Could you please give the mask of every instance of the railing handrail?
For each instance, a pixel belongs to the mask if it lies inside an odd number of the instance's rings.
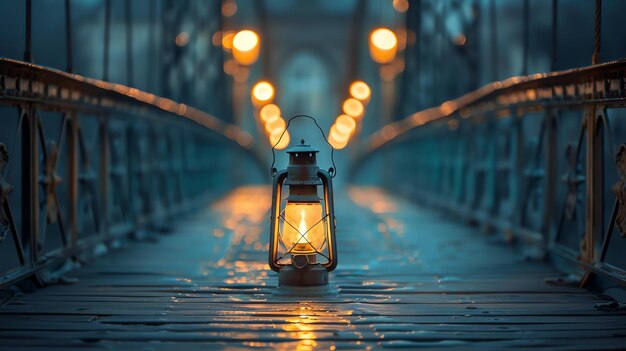
[[[543,73],[497,81],[442,104],[413,114],[403,119],[386,125],[366,139],[358,151],[350,170],[354,177],[360,177],[358,170],[370,161],[379,160],[374,154],[383,148],[410,147],[411,154],[406,154],[396,166],[402,167],[401,171],[382,175],[386,186],[484,226],[501,231],[507,239],[520,238],[548,254],[553,254],[584,270],[580,283],[585,284],[590,274],[606,277],[626,286],[626,265],[607,258],[612,248],[613,232],[619,232],[622,238],[626,237],[626,201],[625,144],[616,142],[608,110],[626,108],[626,58],[610,62],[557,72]],[[569,128],[572,115],[580,115],[577,128]],[[392,167],[393,158],[384,158],[385,168]],[[578,248],[570,246],[579,240]],[[612,213],[608,204],[613,200]],[[623,139],[623,128],[619,137]]]
[[[36,99],[45,99],[46,105],[53,105],[58,104],[79,110],[108,109],[123,109],[122,106],[150,110],[162,111],[183,117],[199,125],[212,131],[238,146],[247,150],[252,150],[252,136],[235,125],[226,123],[216,117],[185,104],[131,87],[116,83],[108,82],[75,74],[68,73],[56,69],[7,58],[0,58],[0,100],[25,101],[32,102]],[[32,87],[24,93],[17,84],[13,94],[6,94],[7,78],[11,79],[12,75],[34,79],[39,83],[44,83],[48,86]],[[63,94],[59,87],[76,89]],[[49,92],[56,89],[56,95]],[[73,92],[79,92],[78,96],[74,96]]]
[[[6,114],[2,126],[12,126],[8,120],[17,118],[16,132],[12,145],[0,140],[0,241],[10,234],[18,260],[14,262],[9,259],[0,262],[9,266],[6,270],[0,269],[0,289],[33,276],[41,284],[39,271],[60,267],[64,261],[93,256],[97,245],[107,245],[132,233],[150,229],[163,230],[180,214],[220,195],[224,187],[238,185],[239,166],[246,160],[236,155],[242,154],[264,171],[266,167],[265,160],[254,146],[251,135],[240,128],[190,106],[134,88],[11,59],[0,58],[0,106],[7,106],[17,110],[17,114]],[[47,226],[54,226],[58,242],[46,246]],[[60,120],[59,134],[44,131]],[[16,187],[22,188],[19,196],[10,195]],[[57,188],[60,183],[66,184],[63,193]],[[222,162],[221,155],[229,157],[228,162]],[[11,214],[20,207],[19,217]],[[90,144],[97,140],[97,148]]]
[[[595,83],[589,86],[591,91],[580,92],[578,87],[574,86],[574,93],[578,98],[572,99],[563,85],[593,83],[593,79],[623,79],[626,72],[626,59],[620,59],[600,64],[554,72],[512,77],[501,81],[492,82],[476,90],[470,92],[456,99],[446,101],[439,105],[412,114],[400,120],[387,124],[369,136],[361,145],[356,159],[361,160],[382,147],[397,139],[422,126],[451,118],[458,113],[465,119],[474,115],[483,114],[487,112],[519,106],[523,108],[540,104],[544,106],[551,103],[558,103],[562,107],[568,105],[575,105],[591,102],[599,97],[597,94],[601,88],[603,93],[610,89],[603,87],[598,88]],[[530,89],[551,89],[548,95],[541,96],[535,91],[533,96],[517,96],[517,101],[507,100],[490,105],[489,101],[497,101],[499,97],[525,92]],[[624,97],[620,96],[614,100],[603,99],[602,104],[623,102]],[[558,93],[552,89],[559,86],[563,87]]]

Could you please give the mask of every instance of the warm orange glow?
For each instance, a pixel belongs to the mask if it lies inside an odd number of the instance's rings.
[[[440,105],[439,110],[440,112],[446,116],[448,116],[455,112],[459,105],[455,102],[450,100],[451,101],[447,101]]]
[[[250,73],[250,69],[248,67],[242,66],[237,65],[237,67],[234,76],[234,80],[237,82],[241,83],[246,82],[248,78]]]
[[[395,10],[401,13],[408,11],[409,7],[409,1],[407,0],[393,0],[393,6]]]
[[[287,131],[282,135],[282,139],[280,139],[280,143],[279,138],[281,138],[282,131],[283,130],[279,131],[280,132],[270,134],[269,141],[272,146],[277,145],[275,147],[275,148],[280,150],[285,148],[289,145],[290,141],[290,136],[288,131]],[[278,143],[279,141],[279,144],[275,145]]]
[[[348,190],[348,194],[353,201],[358,205],[362,207],[368,208],[374,212],[379,214],[396,212],[398,209],[398,204],[381,189],[376,187],[352,187]]]
[[[339,115],[335,121],[335,125],[338,131],[343,134],[352,135],[356,129],[356,124],[355,120],[351,117],[347,115]]]
[[[340,143],[349,141],[350,135],[350,133],[344,133],[342,132],[338,129],[336,124],[335,124],[331,127],[330,131],[330,134],[332,138],[336,141],[340,142]]]
[[[280,108],[275,104],[267,104],[260,109],[259,116],[260,118],[263,123],[267,123],[269,119],[276,117],[280,117],[281,113]]]
[[[407,30],[404,28],[398,28],[395,33],[398,41],[398,50],[401,51],[405,49],[406,49],[408,38]]]
[[[387,125],[381,129],[381,136],[387,141],[394,139],[398,134],[397,128],[395,126],[391,125]]]
[[[396,67],[393,65],[385,65],[380,67],[379,73],[381,78],[385,81],[391,81],[395,78],[397,73],[396,71]]]
[[[294,253],[311,253],[322,250],[325,243],[325,227],[322,218],[322,207],[320,203],[287,203],[285,207],[285,223],[283,227],[283,234],[282,239],[287,249]]]
[[[227,51],[229,51],[232,49],[233,45],[233,41],[235,34],[233,31],[226,31],[228,32],[224,33],[221,40],[223,48]]]
[[[342,108],[344,113],[344,114],[348,115],[356,119],[360,119],[363,115],[364,111],[364,107],[362,103],[358,100],[353,98],[349,98],[344,101]]]
[[[454,43],[459,46],[461,46],[465,45],[467,40],[466,36],[462,33],[460,34],[458,34],[454,40]]]
[[[343,141],[339,141],[335,139],[335,133],[332,132],[332,129],[331,132],[329,135],[328,141],[334,149],[342,149],[347,146],[348,142],[348,139],[347,139]]]
[[[249,51],[255,48],[259,43],[259,38],[255,31],[247,30],[242,30],[236,34],[233,40],[233,47],[238,50],[243,51]]]
[[[261,106],[271,102],[274,96],[274,88],[270,82],[264,81],[260,81],[253,86],[252,93],[252,102],[257,106]]]
[[[221,46],[222,34],[222,32],[221,31],[217,31],[212,35],[212,39],[211,40],[213,45],[217,47]]]
[[[396,35],[390,30],[386,28],[378,28],[371,31],[369,44],[370,54],[373,60],[378,63],[384,64],[392,62],[395,57],[397,51],[398,41]]]
[[[186,32],[182,32],[178,34],[175,39],[175,42],[177,46],[182,47],[186,46],[189,42],[189,34]]]
[[[359,100],[365,104],[368,104],[371,94],[371,90],[367,83],[360,81],[356,81],[351,84],[349,91],[352,97]]]
[[[228,59],[224,64],[223,66],[224,72],[230,75],[235,75],[237,71],[238,67],[237,63],[233,60],[235,59]]]
[[[258,59],[260,46],[260,38],[256,32],[249,30],[241,30],[234,36],[232,45],[233,56],[238,63],[242,65],[252,65]]]
[[[237,11],[237,5],[235,1],[233,0],[228,0],[224,2],[223,2],[221,10],[223,16],[226,17],[231,17],[235,15]]]
[[[276,117],[271,117],[266,123],[265,125],[265,129],[268,134],[272,134],[281,133],[286,127],[286,123],[284,119],[279,116],[274,116]]]

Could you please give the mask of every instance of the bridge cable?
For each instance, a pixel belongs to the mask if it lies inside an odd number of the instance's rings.
[[[594,51],[592,57],[592,64],[597,64],[601,63],[601,58],[600,54],[601,46],[601,30],[602,24],[601,26],[602,15],[601,17],[602,1],[600,0],[596,0],[595,3],[594,29]]]

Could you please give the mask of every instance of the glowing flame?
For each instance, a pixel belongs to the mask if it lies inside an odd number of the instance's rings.
[[[305,220],[305,211],[303,208],[301,211],[301,219],[300,221],[298,230],[301,234],[298,240],[298,244],[304,244],[308,241],[305,240],[306,235],[303,235],[307,232],[307,228]]]

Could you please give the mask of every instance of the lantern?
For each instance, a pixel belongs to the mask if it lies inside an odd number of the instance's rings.
[[[332,168],[328,171],[319,169],[316,159],[318,150],[308,145],[302,140],[300,145],[288,149],[289,161],[288,168],[274,173],[270,235],[269,267],[279,273],[279,286],[310,286],[328,284],[328,272],[333,270],[337,264],[335,233],[335,220],[333,204],[332,178],[329,172],[334,172]]]

